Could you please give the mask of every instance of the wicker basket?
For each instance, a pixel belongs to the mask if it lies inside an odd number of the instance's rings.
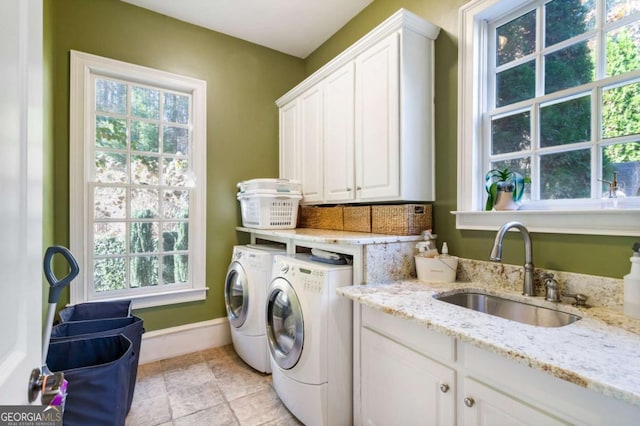
[[[345,206],[343,210],[343,222],[345,231],[364,232],[371,233],[371,206]]]
[[[432,228],[432,206],[428,204],[404,204],[402,205],[386,205],[372,206],[371,216],[372,218],[372,233],[403,235],[418,235],[424,230]]]
[[[343,206],[328,207],[308,206],[302,206],[300,209],[300,227],[305,228],[336,230],[343,230]]]

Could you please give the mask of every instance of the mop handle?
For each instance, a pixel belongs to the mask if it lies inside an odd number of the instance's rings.
[[[47,250],[44,257],[44,273],[51,287],[50,289],[48,303],[57,303],[63,289],[67,285],[79,274],[79,267],[76,260],[68,249],[62,246],[50,246]],[[53,272],[51,268],[53,256],[58,253],[62,255],[67,261],[71,270],[66,276],[61,279],[58,279]]]
[[[76,260],[68,249],[62,246],[51,246],[46,251],[44,258],[44,273],[50,285],[50,289],[48,301],[48,306],[45,327],[43,333],[43,343],[42,360],[43,368],[46,367],[46,361],[48,353],[48,349],[55,311],[63,288],[71,282],[79,274],[79,267]],[[60,253],[67,261],[71,270],[64,278],[58,279],[52,271],[52,262],[54,255]]]

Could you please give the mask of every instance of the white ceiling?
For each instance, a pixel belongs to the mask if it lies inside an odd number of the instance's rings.
[[[186,22],[265,46],[301,58],[305,58],[369,4],[374,0],[178,0],[121,0]]]

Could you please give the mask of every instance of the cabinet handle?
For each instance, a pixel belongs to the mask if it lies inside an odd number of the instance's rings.
[[[468,407],[473,407],[474,403],[475,405],[475,400],[471,397],[465,397],[464,400],[464,404]]]
[[[440,387],[440,389],[442,393],[446,393],[448,392],[450,388],[448,384],[441,384]]]
[[[352,190],[352,188],[348,188],[350,187],[346,188],[347,193],[348,192],[351,192]]]
[[[362,187],[358,186],[357,185],[356,190],[360,191],[361,189],[362,191]]]

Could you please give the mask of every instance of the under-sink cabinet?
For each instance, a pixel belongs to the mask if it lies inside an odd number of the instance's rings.
[[[488,351],[427,328],[412,320],[394,316],[356,303],[354,307],[354,322],[359,325],[359,332],[354,333],[354,347],[360,348],[354,355],[356,385],[354,399],[354,423],[358,425],[393,425],[397,424],[444,425],[545,425],[577,424],[591,425],[614,424],[639,424],[638,411],[636,407],[548,375]]]
[[[301,180],[305,204],[392,201],[432,201],[434,197],[434,165],[433,96],[434,42],[440,28],[405,10],[401,10],[275,102],[280,109],[280,178]]]

